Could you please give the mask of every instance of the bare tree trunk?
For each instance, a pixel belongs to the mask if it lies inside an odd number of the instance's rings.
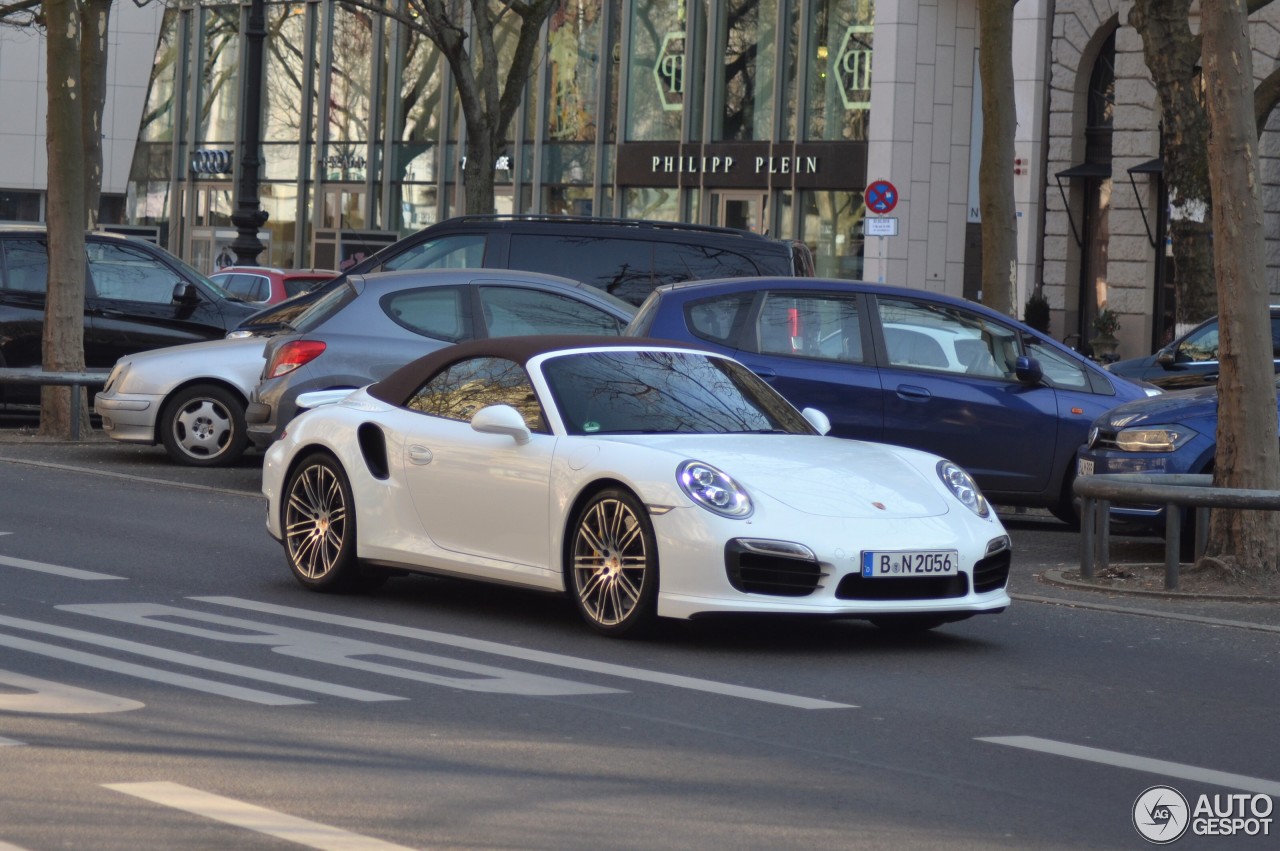
[[[1219,406],[1214,482],[1219,487],[1280,490],[1280,455],[1267,288],[1264,267],[1263,221],[1258,182],[1258,144],[1253,108],[1253,73],[1245,0],[1204,0],[1202,19],[1204,45],[1203,54],[1210,130],[1208,142],[1208,173],[1213,195],[1213,230],[1220,246],[1213,259],[1218,288],[1220,378],[1218,382]],[[1209,556],[1234,573],[1252,575],[1280,570],[1280,512],[1216,510],[1210,532]]]
[[[82,104],[86,96],[80,77],[81,20],[76,0],[45,0],[48,114],[47,119],[48,185],[46,210],[49,268],[46,307],[42,344],[43,368],[52,371],[78,371],[84,369],[83,332],[86,260],[85,245],[85,174],[83,150]],[[72,429],[69,387],[46,387],[42,389],[40,433],[69,440]],[[87,405],[81,405],[82,424],[87,429]]]
[[[978,0],[980,49],[978,58],[982,87],[982,145],[979,175],[979,201],[982,217],[982,302],[991,308],[1012,316],[1017,316],[1016,298],[1017,236],[1013,181],[1014,142],[1016,127],[1012,57],[1013,13],[1014,0]]]
[[[1169,184],[1174,211],[1169,228],[1172,243],[1177,294],[1177,322],[1188,325],[1210,317],[1216,312],[1214,265],[1214,243],[1211,237],[1211,197],[1206,154],[1208,143],[1208,121],[1202,104],[1198,68],[1201,56],[1201,40],[1190,30],[1190,0],[1135,0],[1128,21],[1142,36],[1145,60],[1155,83],[1160,102],[1164,141],[1164,174]],[[1247,111],[1253,115],[1252,93]]]
[[[80,58],[80,79],[84,89],[84,96],[81,101],[83,145],[85,166],[85,197],[86,229],[93,230],[98,224],[103,171],[102,118],[107,86],[107,57],[109,17],[113,0],[84,0],[81,14],[82,38]]]

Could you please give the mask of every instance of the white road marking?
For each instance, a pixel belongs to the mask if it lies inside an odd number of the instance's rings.
[[[414,851],[409,848],[275,811],[262,807],[169,782],[104,784],[104,788],[231,825],[324,851]]]
[[[202,656],[160,648],[141,643],[54,625],[4,616],[0,616],[0,625],[87,643],[98,647],[114,649],[150,658],[257,681],[364,702],[404,700],[403,697],[375,692],[212,659]],[[68,606],[63,608],[74,611],[76,607]]]
[[[198,601],[409,638],[539,663],[680,688],[804,709],[850,709],[858,706],[655,671],[625,666],[463,637],[444,633],[264,603],[232,597],[194,597]]]
[[[1161,760],[1149,758],[1029,736],[977,738],[979,741],[1019,748],[1176,778],[1207,783],[1280,798],[1280,783],[1273,781]]]
[[[419,682],[484,693],[532,696],[559,696],[618,693],[617,689],[460,660],[295,628],[160,604],[134,603],[130,604],[83,604],[59,606],[61,610],[97,616],[135,625],[176,632],[200,638],[233,643],[267,646],[278,654]],[[410,665],[377,664],[376,659],[393,659]],[[432,672],[432,668],[450,672],[446,674]]]
[[[26,744],[17,740],[0,737],[0,746],[16,746]],[[4,851],[5,845],[0,841],[0,851]]]
[[[59,647],[12,636],[0,634],[0,645],[11,648],[125,675],[164,683],[194,690],[266,705],[294,705],[312,703],[308,701],[237,686],[141,666],[97,655]]]
[[[9,843],[0,840],[0,851],[28,851],[25,848]]]
[[[0,693],[0,711],[46,714],[93,714],[127,711],[142,708],[146,705],[140,702],[66,684],[42,679],[0,669],[0,684],[22,689],[27,693]]]
[[[122,580],[124,577],[66,567],[12,557],[0,556],[0,565],[62,576],[64,577],[85,580]]]

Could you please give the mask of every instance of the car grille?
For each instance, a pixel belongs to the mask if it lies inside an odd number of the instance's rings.
[[[964,597],[968,592],[968,575],[963,573],[952,576],[936,577],[901,577],[867,578],[855,572],[843,577],[837,588],[836,597],[843,600],[920,600]]]
[[[1012,551],[1007,548],[1001,551],[980,560],[975,565],[973,571],[973,585],[975,593],[984,593],[1000,589],[1006,585],[1010,571]]]
[[[725,547],[725,558],[727,577],[732,587],[741,592],[787,597],[802,597],[810,594],[820,587],[823,574],[817,559],[806,548],[780,542],[752,541],[733,539]]]

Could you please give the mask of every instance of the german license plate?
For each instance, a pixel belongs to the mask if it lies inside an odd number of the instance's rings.
[[[959,568],[958,551],[862,551],[862,575],[867,578],[945,576],[958,574]]]
[[[1081,458],[1078,462],[1078,469],[1077,474],[1080,476],[1090,476],[1094,474],[1095,464],[1094,460]]]

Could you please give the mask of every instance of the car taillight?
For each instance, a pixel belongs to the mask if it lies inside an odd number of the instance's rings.
[[[313,360],[324,352],[327,345],[322,341],[296,340],[285,344],[275,351],[265,371],[265,377],[269,379],[282,376]]]

